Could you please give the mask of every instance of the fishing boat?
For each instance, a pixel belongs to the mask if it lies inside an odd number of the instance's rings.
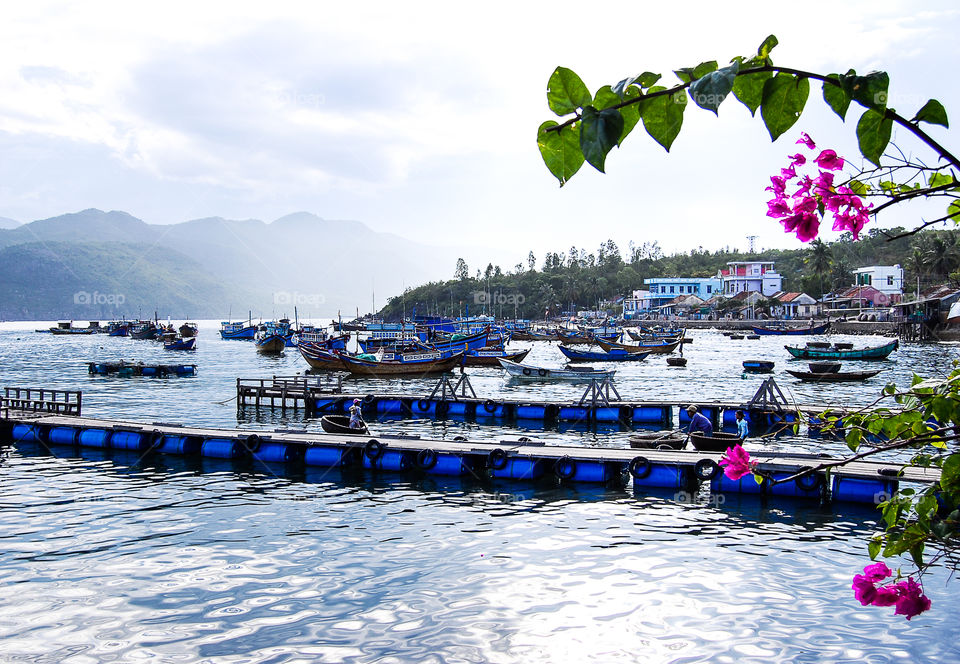
[[[557,348],[572,362],[600,362],[623,361],[642,361],[651,353],[647,352],[642,352],[634,353],[625,351],[621,349],[615,349],[606,352],[584,351],[578,351],[561,345]]]
[[[599,340],[607,340],[612,341],[620,338],[620,333],[597,334],[588,331],[584,332],[576,332],[566,331],[558,328],[556,334],[561,343],[565,345],[596,345]]]
[[[829,322],[816,326],[811,326],[803,328],[794,328],[783,326],[750,326],[754,333],[760,335],[814,335],[823,334],[827,332],[830,326]]]
[[[279,321],[269,321],[258,326],[254,339],[257,351],[266,354],[277,354],[282,353],[286,345],[287,340],[292,334],[290,327],[289,319],[282,319]]]
[[[515,362],[522,362],[529,353],[530,349],[515,351],[508,351],[504,349],[496,349],[485,348],[481,349],[468,351],[463,362],[465,366],[484,367],[495,367],[500,366],[499,360],[504,359]]]
[[[679,340],[671,341],[642,342],[636,345],[625,344],[598,340],[598,344],[604,351],[622,350],[631,353],[642,353],[665,354],[673,352],[681,342]]]
[[[73,327],[72,322],[61,322],[55,327],[49,328],[49,332],[55,335],[90,335],[95,334],[98,330],[99,324],[85,328],[79,328]]]
[[[129,335],[132,339],[141,340],[149,340],[156,339],[159,334],[159,329],[155,322],[151,321],[139,321],[131,325]]]
[[[345,370],[357,375],[365,375],[377,377],[401,375],[419,375],[445,373],[462,364],[464,356],[463,352],[444,358],[441,353],[435,351],[395,354],[391,360],[372,359],[368,356],[351,356],[342,353],[338,355]]]
[[[804,347],[784,346],[793,357],[800,359],[854,360],[881,360],[887,358],[899,345],[899,341],[895,339],[889,342],[879,346],[856,349],[843,350],[839,349]]]
[[[524,364],[500,358],[499,363],[506,371],[510,378],[538,381],[559,381],[578,382],[604,379],[614,377],[616,369],[598,369],[591,367],[575,367],[553,368]]]
[[[108,336],[117,337],[128,337],[130,332],[130,323],[127,321],[111,321],[106,326],[105,330]]]
[[[350,338],[349,333],[328,337],[324,331],[316,331],[310,328],[305,327],[297,334],[293,336],[297,347],[303,346],[320,350],[346,350],[346,345]]]
[[[227,340],[253,340],[257,331],[257,326],[253,324],[248,320],[247,322],[233,322],[225,321],[221,322],[220,334],[222,339]]]
[[[744,372],[755,373],[769,373],[773,371],[775,364],[773,361],[757,360],[744,360],[742,364]]]
[[[816,372],[812,371],[806,372],[787,369],[787,372],[800,380],[810,382],[854,382],[867,380],[881,372],[878,370],[850,372]]]
[[[665,359],[669,366],[674,366],[681,367],[686,366],[687,362],[687,358],[679,357],[669,357]]]
[[[823,362],[812,362],[808,364],[809,370],[814,373],[835,373],[839,371],[841,367],[841,362],[836,362],[825,361]]]
[[[709,436],[696,432],[690,434],[690,441],[696,450],[708,452],[724,452],[728,447],[732,447],[736,445],[740,442],[740,438],[735,434],[715,431]]]
[[[324,432],[333,434],[348,435],[368,435],[369,431],[365,423],[362,428],[357,429],[349,427],[350,417],[343,415],[324,415],[321,419],[321,426]]]
[[[682,337],[684,330],[680,328],[665,329],[663,328],[638,328],[636,331],[632,329],[624,329],[628,336],[634,341],[640,341],[663,340]]]
[[[195,350],[196,339],[195,337],[185,338],[187,339],[182,338],[167,342],[163,344],[165,350],[179,350],[190,351]]]
[[[512,336],[513,340],[520,341],[556,341],[559,339],[557,335],[554,331],[529,329],[525,331],[515,331]]]
[[[311,345],[302,343],[297,347],[302,356],[312,369],[326,371],[345,371],[343,363],[340,359],[340,356],[333,351],[321,348],[317,348]]]
[[[195,337],[198,333],[198,324],[190,322],[184,322],[178,329],[180,336],[186,339],[187,338]]]
[[[679,450],[685,448],[687,441],[687,436],[681,432],[673,431],[665,432],[635,433],[629,437],[630,448],[651,449],[666,449]]]

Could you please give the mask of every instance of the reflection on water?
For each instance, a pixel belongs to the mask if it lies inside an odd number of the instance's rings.
[[[853,598],[849,580],[867,561],[865,541],[876,528],[874,511],[866,507],[778,501],[735,495],[717,499],[627,488],[408,477],[398,475],[127,454],[115,451],[56,449],[21,444],[0,446],[0,547],[5,591],[0,597],[0,661],[72,662],[129,661],[228,662],[636,662],[958,661],[954,620],[960,602],[940,569],[925,580],[934,609],[908,623],[885,609],[862,609]],[[201,368],[198,378],[165,380],[88,378],[83,362],[110,359],[171,360],[149,343],[99,338],[66,341],[5,330],[0,335],[4,383],[82,389],[88,414],[235,426],[234,378],[294,373],[305,368],[295,355],[268,361],[241,342],[218,342],[206,327],[194,360]],[[661,361],[621,372],[617,386],[627,398],[692,398],[695,393],[741,398],[759,382],[735,371],[743,354],[713,332],[695,332],[687,369],[669,374]],[[953,347],[906,347],[886,369],[894,381],[905,381],[913,365],[947,371]],[[434,435],[513,436],[518,431],[471,424],[404,420],[382,426]],[[546,430],[543,437],[596,445],[621,444],[625,432]],[[490,371],[476,373],[478,393],[515,390]],[[247,415],[255,426],[302,426],[300,416]],[[750,353],[786,364],[780,342],[760,341]],[[883,382],[830,394],[863,404]],[[788,438],[777,444],[815,447],[823,442]],[[544,393],[569,398],[568,387],[551,386]],[[545,359],[557,352],[546,344],[534,350]],[[410,382],[411,389],[426,389],[430,382]]]

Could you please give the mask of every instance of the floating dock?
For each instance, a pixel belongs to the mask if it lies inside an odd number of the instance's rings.
[[[167,364],[147,365],[141,362],[134,362],[120,361],[118,362],[94,362],[88,363],[88,374],[93,375],[115,375],[123,377],[134,376],[164,377],[193,376],[197,374],[197,365]]]
[[[21,410],[0,402],[0,441],[19,443],[131,451],[142,455],[169,454],[264,463],[295,464],[314,467],[354,468],[377,472],[413,473],[499,480],[534,480],[550,478],[564,482],[615,483],[632,482],[635,488],[651,487],[688,491],[710,490],[715,493],[740,493],[774,497],[877,503],[892,496],[901,481],[925,483],[939,481],[939,469],[903,468],[896,464],[860,461],[831,469],[829,486],[822,470],[791,480],[797,472],[837,460],[823,455],[751,452],[760,469],[785,482],[757,484],[751,474],[735,482],[725,478],[718,464],[722,454],[691,451],[651,450],[550,445],[524,438],[494,442],[422,439],[416,436],[342,435],[280,429],[269,431],[191,427],[167,423],[148,424],[51,413],[35,403],[35,409]]]
[[[454,385],[445,376],[429,394],[389,393],[344,393],[342,382],[331,376],[317,378],[308,376],[274,377],[267,379],[237,379],[237,407],[242,410],[248,407],[303,411],[307,417],[347,413],[354,400],[361,399],[363,412],[369,420],[377,416],[410,417],[433,419],[468,419],[479,424],[501,425],[515,422],[613,424],[628,428],[658,426],[668,428],[687,425],[691,419],[684,408],[692,404],[713,423],[714,428],[736,427],[735,411],[743,410],[751,430],[762,431],[808,419],[816,423],[816,417],[828,410],[841,417],[846,409],[811,405],[805,406],[789,405],[772,380],[765,381],[753,398],[746,402],[720,401],[624,401],[606,380],[589,385],[581,398],[569,401],[541,401],[525,399],[486,399],[477,397],[464,376]]]

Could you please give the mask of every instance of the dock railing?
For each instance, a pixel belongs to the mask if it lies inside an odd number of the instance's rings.
[[[0,416],[8,420],[11,412],[30,412],[80,416],[82,405],[82,391],[77,391],[40,388],[4,387],[4,392],[0,399]]]

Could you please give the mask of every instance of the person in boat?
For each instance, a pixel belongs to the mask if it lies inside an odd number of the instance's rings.
[[[696,406],[692,405],[687,408],[686,412],[691,417],[688,433],[698,433],[705,436],[711,436],[713,432],[713,427],[710,419],[699,412]]]
[[[349,409],[349,414],[350,418],[349,425],[350,429],[363,429],[365,425],[362,418],[362,403],[361,399],[357,398],[353,402]]]
[[[743,410],[736,410],[735,416],[737,427],[737,433],[741,442],[743,442],[749,434],[748,425],[745,419],[745,415]]]

